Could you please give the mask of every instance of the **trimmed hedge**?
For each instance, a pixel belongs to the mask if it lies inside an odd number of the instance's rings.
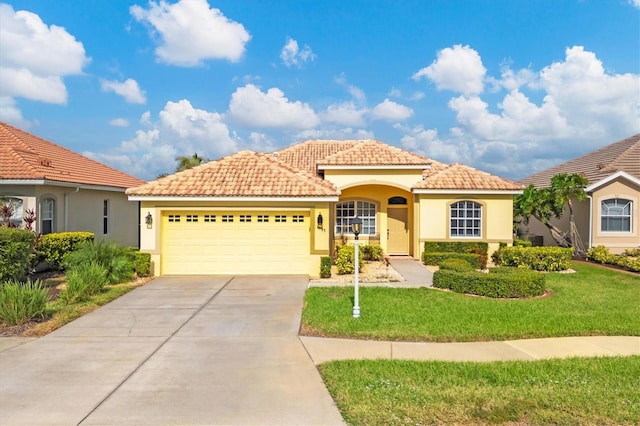
[[[472,265],[466,260],[459,258],[450,258],[444,260],[438,265],[440,269],[460,271],[460,272],[473,271],[474,269]]]
[[[497,298],[522,298],[539,296],[545,293],[545,274],[529,270],[514,268],[492,268],[490,273],[484,273],[473,271],[464,272],[447,269],[440,269],[434,273],[433,282],[434,287],[449,289],[455,292]]]
[[[363,254],[364,261],[381,261],[384,256],[384,252],[381,246],[365,244],[366,245],[360,245],[359,250],[361,250]]]
[[[134,272],[140,277],[147,277],[151,275],[151,253],[145,253],[141,252],[134,248]]]
[[[331,276],[331,270],[332,260],[330,256],[322,256],[320,259],[320,278],[330,278]]]
[[[35,233],[24,229],[16,228],[0,227],[0,282],[15,280],[21,279],[28,272],[35,239]]]
[[[477,254],[469,253],[447,252],[424,252],[423,255],[422,260],[425,265],[440,265],[444,261],[448,259],[460,259],[465,261],[471,265],[475,269],[484,269],[480,259],[481,255]]]
[[[337,247],[338,253],[336,260],[337,272],[342,275],[345,274],[351,274],[355,272],[354,262],[355,252],[355,246],[351,244]],[[363,258],[363,254],[362,250],[359,250],[359,270],[363,270],[362,269],[364,265]]]
[[[601,245],[590,248],[585,255],[588,260],[604,264],[616,265],[634,272],[640,272],[640,249],[628,249],[621,255],[611,254],[606,246]]]
[[[475,248],[486,255],[488,252],[488,243],[484,242],[464,241],[436,242],[425,241],[424,246],[424,252],[439,252],[472,253]]]
[[[59,233],[53,233],[44,235],[39,238],[36,250],[37,255],[39,260],[47,263],[57,269],[63,269],[65,256],[69,253],[74,251],[82,243],[88,241],[93,241],[95,237],[94,233],[88,232],[61,232]]]
[[[573,248],[551,247],[524,247],[519,246],[515,247],[505,247],[495,252],[492,257],[496,265],[507,266],[530,269],[538,271],[559,271],[569,269],[571,265],[571,261],[573,254]]]

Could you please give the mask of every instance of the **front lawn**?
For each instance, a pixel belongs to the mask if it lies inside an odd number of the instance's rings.
[[[336,361],[323,364],[319,367],[326,385],[336,402],[346,422],[355,425],[498,424],[551,425],[636,425],[640,417],[640,356],[624,357],[479,363],[425,362],[376,360],[366,361]]]
[[[589,335],[640,335],[640,306],[640,277],[634,276],[589,265],[574,263],[573,268],[578,272],[574,274],[548,273],[547,286],[552,292],[551,297],[517,300],[502,300],[474,297],[431,289],[394,289],[379,287],[364,287],[360,289],[361,319],[352,319],[353,287],[312,287],[307,290],[300,334],[316,336],[405,341],[475,341]]]

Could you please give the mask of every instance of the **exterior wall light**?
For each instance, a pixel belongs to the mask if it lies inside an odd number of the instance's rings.
[[[324,230],[323,225],[323,217],[321,213],[319,213],[317,219],[317,229]]]
[[[359,235],[361,231],[362,223],[362,219],[357,216],[352,219],[351,224],[351,229],[355,237],[354,264],[354,293],[355,291],[354,297],[353,318],[360,318],[359,293]]]
[[[152,229],[153,225],[153,220],[152,216],[150,212],[148,212],[145,218],[145,222],[147,227],[147,229]]]

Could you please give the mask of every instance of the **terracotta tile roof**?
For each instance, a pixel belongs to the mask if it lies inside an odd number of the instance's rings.
[[[144,181],[117,170],[65,148],[4,123],[0,122],[0,181],[4,179],[37,180],[47,180],[61,182],[125,188],[141,185]]]
[[[370,140],[363,140],[346,149],[326,157],[318,162],[318,166],[419,166],[425,167],[433,161],[420,155],[409,152],[393,146],[388,145],[378,141]]]
[[[424,179],[413,187],[415,189],[440,190],[495,190],[518,191],[524,189],[523,185],[508,180],[476,169],[472,167],[460,164],[453,164],[448,166],[442,167],[438,166],[439,170],[424,177]]]
[[[592,184],[597,182],[619,171],[623,171],[635,177],[640,179],[640,133],[628,138],[618,141],[586,154],[537,173],[521,180],[526,185],[532,184],[539,188],[549,186],[552,176],[561,173],[580,173]]]
[[[256,153],[247,150],[153,181],[141,186],[126,190],[128,195],[146,196],[221,197],[335,197],[340,193],[333,184],[305,171],[296,169],[288,164],[275,159],[273,154]]]
[[[424,166],[434,161],[427,158],[374,140],[309,140],[291,146],[276,152],[278,159],[293,166],[315,174],[323,166]]]
[[[288,147],[273,153],[280,161],[288,164],[297,169],[301,169],[313,174],[317,174],[317,162],[336,153],[350,148],[362,141],[358,140],[308,140]]]

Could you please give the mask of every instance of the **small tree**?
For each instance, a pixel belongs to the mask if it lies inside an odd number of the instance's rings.
[[[197,166],[207,161],[202,157],[198,156],[195,152],[191,157],[181,156],[177,157],[178,165],[176,168],[176,172],[180,172]]]
[[[559,174],[552,177],[549,187],[538,189],[531,185],[524,190],[522,194],[514,197],[514,217],[521,217],[524,223],[528,224],[532,215],[548,228],[556,243],[563,247],[573,247],[576,254],[584,254],[584,248],[580,240],[575,223],[573,200],[574,196],[578,201],[586,200],[586,193],[584,189],[588,183],[587,179],[579,174]],[[569,231],[564,231],[551,223],[551,219],[561,217],[566,206],[568,206],[570,227]]]

